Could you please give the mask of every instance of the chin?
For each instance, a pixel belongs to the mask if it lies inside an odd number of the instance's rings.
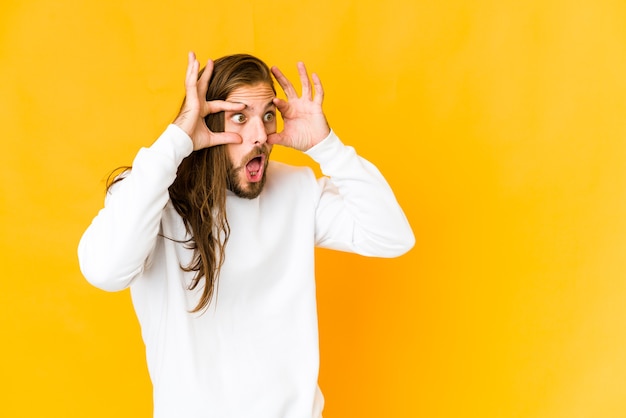
[[[257,182],[240,181],[236,183],[230,185],[229,189],[237,196],[241,198],[254,199],[258,197],[261,193],[264,187],[266,178],[264,175],[261,180]]]

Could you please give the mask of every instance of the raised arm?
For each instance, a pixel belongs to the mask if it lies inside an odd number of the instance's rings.
[[[284,120],[284,131],[269,136],[268,142],[290,147],[304,151],[319,163],[325,177],[319,180],[320,192],[316,218],[316,242],[318,246],[357,253],[368,256],[393,257],[403,254],[413,247],[415,240],[412,230],[390,187],[380,172],[373,164],[358,156],[353,148],[344,145],[330,129],[322,108],[324,93],[321,81],[315,73],[311,76],[313,88],[304,63],[297,63],[302,93],[298,95],[292,83],[274,66],[272,72],[283,89],[287,100],[275,99],[275,103]]]
[[[319,163],[325,176],[319,180],[320,192],[316,215],[316,246],[355,253],[363,255],[389,258],[399,256],[410,250],[415,242],[414,235],[406,217],[397,201],[391,188],[378,169],[368,161],[358,156],[354,148],[344,145],[332,131],[328,138],[306,153]]]
[[[194,150],[221,144],[242,142],[237,134],[211,132],[203,119],[210,113],[228,110],[241,110],[243,105],[219,101],[206,102],[205,97],[213,66],[212,61],[208,63],[202,75],[198,77],[199,66],[194,54],[190,52],[185,80],[186,97],[179,114],[175,120],[150,148],[142,148],[134,159],[132,170],[109,190],[104,207],[94,219],[81,238],[78,249],[79,263],[84,276],[95,286],[111,291],[124,289],[142,272],[158,238],[162,212],[169,199],[168,187],[174,182],[179,163]]]

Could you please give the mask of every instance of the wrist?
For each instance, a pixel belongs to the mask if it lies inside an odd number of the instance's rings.
[[[194,123],[190,119],[186,112],[181,112],[175,119],[172,124],[177,126],[187,134],[191,139],[194,129]]]

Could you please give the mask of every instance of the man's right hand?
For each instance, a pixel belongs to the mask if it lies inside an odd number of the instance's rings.
[[[215,133],[209,130],[204,119],[209,114],[224,111],[236,111],[243,110],[246,105],[219,100],[206,101],[206,94],[213,69],[213,61],[209,60],[202,74],[198,79],[199,64],[194,53],[189,51],[187,71],[185,82],[186,96],[180,111],[173,123],[185,131],[192,139],[194,151],[212,146],[231,143],[242,143],[241,137],[235,133]]]

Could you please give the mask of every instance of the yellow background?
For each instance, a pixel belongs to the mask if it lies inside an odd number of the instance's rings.
[[[235,52],[251,52],[293,76],[298,59],[320,74],[327,93],[325,108],[331,124],[343,139],[381,169],[393,187],[417,235],[417,246],[401,259],[383,260],[319,251],[318,276],[322,364],[321,385],[327,400],[325,418],[368,417],[626,417],[626,4],[621,0],[407,0],[153,1],[3,0],[0,10],[0,257],[0,417],[149,417],[152,399],[140,335],[127,292],[109,294],[90,287],[79,274],[75,252],[79,237],[102,204],[104,179],[111,168],[130,163],[138,148],[150,144],[175,115],[182,97],[187,50],[195,50],[202,61]],[[281,149],[276,158],[296,163],[311,163],[297,153]]]

